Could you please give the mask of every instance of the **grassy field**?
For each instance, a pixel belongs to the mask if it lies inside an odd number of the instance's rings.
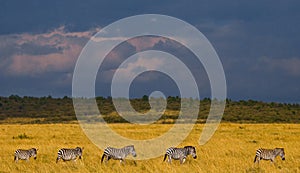
[[[203,146],[199,146],[197,142],[201,133],[203,126],[202,124],[195,125],[194,129],[188,137],[180,146],[189,145],[196,145],[198,158],[195,160],[189,157],[186,162],[182,165],[175,161],[170,165],[163,161],[163,156],[154,159],[141,161],[136,161],[137,165],[131,160],[127,160],[126,164],[122,165],[117,161],[110,161],[106,164],[101,165],[100,162],[102,151],[95,146],[84,134],[78,124],[65,124],[21,125],[16,124],[10,125],[0,125],[0,144],[1,148],[0,157],[0,172],[215,172],[263,172],[267,173],[272,172],[300,172],[300,124],[235,124],[223,123],[219,127],[212,139]],[[128,134],[123,130],[126,129],[134,133],[130,133],[130,137],[138,139],[145,139],[159,135],[169,129],[173,125],[169,124],[155,124],[148,126],[142,126],[126,124],[109,124],[113,129],[125,136]],[[286,154],[286,161],[276,158],[276,164],[272,164],[268,161],[262,161],[259,166],[253,163],[256,149],[261,147],[271,148],[278,147],[284,147]],[[84,146],[83,159],[75,162],[63,162],[55,163],[58,149],[65,147],[75,147],[78,146]],[[13,162],[14,151],[19,148],[30,148],[35,147],[39,149],[37,160],[31,158],[29,162],[23,161],[16,163]],[[151,129],[147,131],[146,128]]]

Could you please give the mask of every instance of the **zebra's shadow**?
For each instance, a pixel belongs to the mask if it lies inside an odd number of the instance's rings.
[[[246,173],[264,173],[267,172],[263,169],[259,167],[251,167],[247,169],[246,168]]]
[[[84,160],[82,157],[81,159],[71,160],[65,160],[67,161],[62,160],[59,162],[57,164],[55,160],[54,162],[58,165],[86,165],[84,164]]]
[[[270,167],[272,169],[280,169],[278,170],[282,169],[282,166],[279,164],[275,162],[270,162],[272,163],[264,163],[256,164],[253,166],[247,169],[246,168],[246,173],[264,173],[269,172]]]
[[[133,160],[126,160],[121,162],[117,160],[110,160],[108,161],[104,161],[102,165],[107,166],[118,166],[116,165],[123,166],[135,166],[139,165],[137,163],[137,161]]]

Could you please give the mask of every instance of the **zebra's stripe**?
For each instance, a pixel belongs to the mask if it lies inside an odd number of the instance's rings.
[[[254,163],[257,162],[259,163],[260,160],[271,160],[269,161],[274,162],[276,157],[279,155],[282,159],[283,160],[285,160],[285,155],[284,148],[267,149],[266,149],[261,148],[257,150],[256,153],[254,160]]]
[[[191,146],[186,146],[183,148],[176,148],[172,147],[168,148],[164,157],[164,161],[163,159],[164,162],[168,156],[168,162],[171,163],[172,159],[176,160],[180,160],[180,162],[181,164],[185,162],[186,158],[188,155],[192,155],[195,160],[197,158],[196,151],[195,147]]]
[[[15,151],[14,158],[15,162],[17,162],[19,160],[25,160],[29,161],[30,156],[31,157],[34,157],[35,160],[37,157],[37,150],[36,148],[32,148],[27,150],[21,149],[19,149]]]
[[[56,164],[61,158],[64,161],[76,160],[78,156],[80,160],[82,156],[82,152],[83,148],[77,147],[73,149],[65,148],[63,148],[58,151],[58,155],[56,160]]]
[[[120,160],[120,162],[124,161],[126,157],[130,154],[134,157],[136,157],[136,153],[135,149],[133,145],[129,145],[119,149],[118,148],[108,147],[105,149],[101,159],[101,164],[106,156],[106,161],[111,160],[109,159]]]

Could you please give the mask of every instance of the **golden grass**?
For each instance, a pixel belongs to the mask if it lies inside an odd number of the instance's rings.
[[[195,160],[188,156],[187,162],[181,165],[176,160],[170,165],[163,161],[163,156],[153,159],[141,161],[136,161],[137,165],[135,166],[132,160],[127,160],[125,165],[121,165],[118,161],[111,160],[106,164],[101,165],[100,160],[103,152],[94,145],[83,133],[79,125],[75,124],[16,125],[0,125],[0,172],[206,172],[226,172],[263,172],[267,173],[272,172],[300,172],[300,125],[296,124],[236,124],[222,123],[211,140],[203,146],[198,146],[198,140],[202,131],[203,125],[196,125],[191,133],[188,137],[180,146],[189,145],[196,145],[198,158]],[[111,124],[110,126],[116,131],[121,133],[122,135],[138,139],[145,139],[154,137],[169,129],[172,125],[155,124],[151,126],[151,130],[145,130],[145,126],[132,125],[128,124]],[[286,159],[284,162],[277,157],[276,164],[272,164],[268,161],[261,161],[259,167],[253,163],[256,149],[262,147],[270,148],[279,147],[285,147]],[[63,162],[55,163],[58,149],[65,147],[75,147],[83,145],[84,149],[83,159],[75,162]],[[14,151],[19,148],[30,148],[35,147],[39,149],[37,161],[31,158],[29,162],[21,161],[18,164],[13,162]],[[18,136],[25,133],[26,137],[21,140]],[[128,130],[126,134],[124,128]]]

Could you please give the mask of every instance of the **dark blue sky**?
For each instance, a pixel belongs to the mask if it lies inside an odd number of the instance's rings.
[[[93,34],[101,28],[115,21],[129,16],[149,13],[169,15],[183,20],[197,27],[209,40],[216,50],[223,64],[227,81],[228,97],[234,99],[250,99],[268,101],[293,102],[300,103],[300,43],[300,1],[295,0],[277,1],[246,1],[234,0],[224,1],[220,0],[216,1],[142,1],[138,0],[128,1],[106,1],[90,0],[86,1],[72,0],[65,1],[61,0],[46,1],[36,0],[2,0],[0,6],[0,95],[6,96],[11,94],[39,96],[52,95],[58,97],[71,94],[72,75],[77,58],[82,48]],[[159,76],[154,80],[145,82],[137,79],[133,83],[131,92],[133,96],[140,96],[152,90],[161,89],[167,95],[178,95],[178,90],[172,81],[165,76]],[[109,95],[109,83],[102,82],[101,77],[97,82],[97,95]],[[205,75],[200,75],[203,87],[199,87],[202,96],[209,96],[209,85]],[[173,50],[171,46],[156,42],[152,46],[156,47],[161,46],[163,50]],[[127,54],[131,51],[136,51],[138,47],[127,46],[122,55]],[[108,61],[108,66],[114,66]]]

